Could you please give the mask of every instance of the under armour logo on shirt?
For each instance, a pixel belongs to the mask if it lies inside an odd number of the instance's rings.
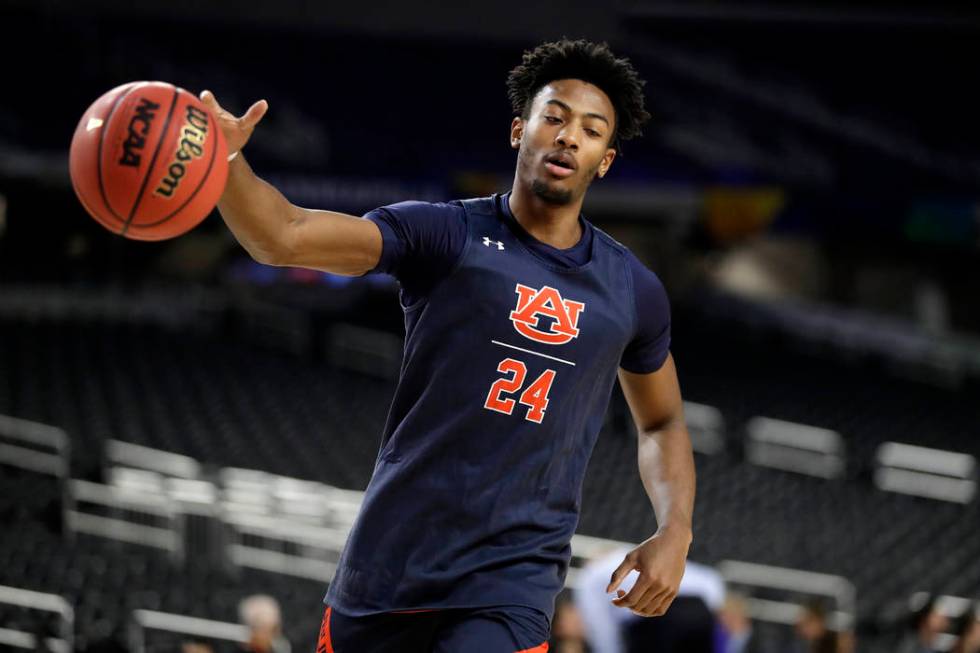
[[[488,236],[483,236],[483,242],[484,246],[488,247],[492,244],[496,245],[498,250],[504,250],[504,244],[500,241],[491,240]]]

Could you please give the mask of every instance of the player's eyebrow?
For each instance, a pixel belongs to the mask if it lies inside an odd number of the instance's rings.
[[[568,104],[556,99],[548,99],[545,104],[553,104],[558,106],[569,112],[572,112],[572,108]],[[604,115],[597,113],[593,113],[584,113],[585,117],[592,117],[601,120],[607,124],[607,127],[610,123],[609,121]]]

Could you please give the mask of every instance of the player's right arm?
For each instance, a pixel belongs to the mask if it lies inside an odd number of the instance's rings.
[[[264,100],[254,103],[243,116],[237,117],[220,107],[212,93],[203,90],[200,97],[214,114],[226,138],[229,153],[238,153],[230,163],[227,184],[218,204],[220,214],[236,238],[255,260],[268,265],[310,268],[350,276],[365,274],[376,266],[382,253],[382,236],[378,226],[369,220],[337,212],[307,209],[291,204],[276,188],[256,176],[240,152],[269,107]]]

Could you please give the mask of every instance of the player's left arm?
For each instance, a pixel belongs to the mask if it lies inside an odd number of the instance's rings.
[[[606,592],[614,592],[630,570],[637,570],[640,574],[629,594],[619,590],[615,605],[628,608],[641,616],[659,616],[664,614],[677,594],[684,571],[688,550],[692,540],[692,520],[695,490],[695,471],[692,449],[684,418],[682,399],[673,358],[669,353],[661,368],[653,373],[639,374],[620,369],[619,379],[638,430],[638,459],[640,476],[654,508],[658,525],[657,532],[629,553],[612,576]]]

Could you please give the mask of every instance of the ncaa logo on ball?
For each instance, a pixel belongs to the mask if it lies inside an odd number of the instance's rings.
[[[139,167],[141,160],[141,153],[145,145],[147,135],[150,129],[153,120],[160,105],[145,98],[140,98],[139,104],[136,108],[134,114],[130,120],[126,139],[123,143],[123,153],[118,163],[126,166]]]
[[[186,115],[177,149],[171,162],[167,169],[167,175],[161,181],[159,186],[155,189],[154,194],[168,198],[172,197],[181,179],[186,174],[186,166],[194,159],[200,158],[204,152],[203,146],[206,140],[208,128],[208,112],[189,104],[186,108]]]

